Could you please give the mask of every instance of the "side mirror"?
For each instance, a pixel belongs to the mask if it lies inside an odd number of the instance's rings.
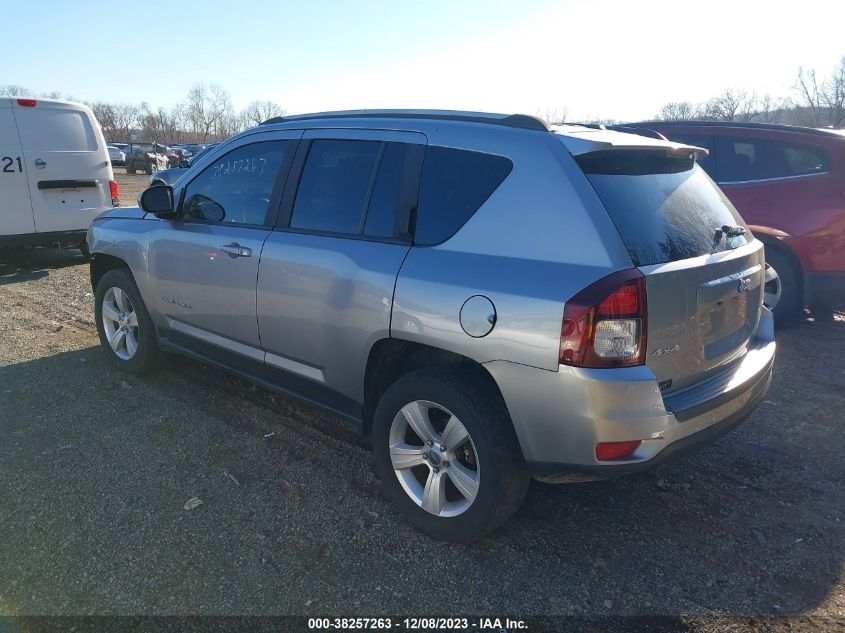
[[[174,200],[174,192],[172,187],[168,185],[155,185],[144,190],[140,195],[138,200],[140,208],[145,211],[153,214],[157,217],[165,219],[171,219],[175,217]]]

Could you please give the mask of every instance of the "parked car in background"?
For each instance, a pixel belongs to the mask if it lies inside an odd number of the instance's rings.
[[[108,152],[110,162],[115,166],[121,166],[125,165],[126,156],[125,153],[118,148],[110,145],[106,147]]]
[[[166,154],[165,147],[156,143],[133,143],[128,146],[126,156],[126,170],[128,174],[134,174],[138,171],[142,171],[147,174],[151,174],[156,171],[169,168],[170,160]]]
[[[671,140],[707,148],[710,153],[700,164],[719,185],[749,225],[756,237],[766,244],[766,260],[776,271],[767,284],[768,301],[775,304],[775,315],[785,318],[797,316],[804,305],[826,306],[845,303],[845,136],[842,131],[779,125],[727,122],[674,121],[651,121],[634,124],[661,133]]]
[[[97,215],[119,204],[119,194],[103,135],[90,108],[82,104],[59,100],[5,97],[0,97],[0,222],[0,247],[40,245],[61,245],[86,249],[85,236],[90,223]]]
[[[770,382],[775,350],[772,315],[763,305],[764,251],[730,203],[696,162],[697,149],[670,141],[583,127],[552,127],[531,116],[425,111],[363,111],[276,118],[230,139],[195,161],[175,186],[148,187],[140,196],[140,207],[103,214],[89,230],[97,327],[103,348],[119,371],[138,373],[153,367],[161,350],[183,353],[331,411],[370,437],[385,492],[413,525],[439,538],[464,541],[481,536],[507,520],[522,503],[531,476],[555,483],[617,476],[645,469],[712,440],[744,420],[763,398]]]
[[[207,148],[200,150],[197,154],[189,156],[183,160],[179,167],[170,168],[165,170],[154,172],[150,177],[150,185],[172,185],[182,174],[186,172],[193,162],[198,159],[210,150],[214,146],[208,146]]]
[[[125,151],[125,148],[129,145],[128,143],[116,142],[107,142],[107,145],[115,147],[121,150],[121,151]]]

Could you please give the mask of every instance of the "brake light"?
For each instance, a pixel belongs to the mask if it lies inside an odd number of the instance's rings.
[[[34,107],[38,104],[36,99],[19,98],[17,100],[17,104],[22,107]]]
[[[642,440],[636,440],[632,441],[612,442],[605,442],[597,444],[595,448],[595,455],[597,460],[604,461],[626,458],[631,456],[641,444]]]
[[[559,364],[579,367],[602,368],[640,365],[644,364],[647,336],[647,310],[645,277],[636,269],[626,269],[612,274],[597,281],[578,293],[565,304],[559,351]]]
[[[114,207],[119,206],[119,188],[118,183],[114,180],[110,180],[109,183],[110,194],[112,199],[112,203]]]

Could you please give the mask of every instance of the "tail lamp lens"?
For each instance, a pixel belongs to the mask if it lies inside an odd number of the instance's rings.
[[[647,311],[645,277],[636,269],[628,269],[614,273],[595,282],[566,302],[561,334],[559,360],[560,364],[582,367],[598,368],[639,365],[644,363],[646,344],[646,321]]]
[[[115,207],[119,206],[119,188],[118,183],[114,180],[110,180],[109,183],[110,194],[112,199],[112,203]]]

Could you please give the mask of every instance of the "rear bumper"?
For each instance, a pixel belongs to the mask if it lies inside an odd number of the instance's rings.
[[[807,273],[805,277],[805,298],[810,305],[822,304],[825,305],[845,305],[845,272],[825,272],[823,273]]]
[[[557,373],[500,361],[486,365],[502,391],[527,463],[536,478],[553,483],[609,478],[644,470],[702,446],[734,428],[748,416],[765,396],[771,381],[775,350],[771,328],[767,326],[742,359],[717,375],[684,391],[665,398],[661,394],[655,377],[647,367],[589,370],[561,366]],[[642,440],[641,445],[631,457],[623,460],[599,461],[595,458],[596,443]]]

